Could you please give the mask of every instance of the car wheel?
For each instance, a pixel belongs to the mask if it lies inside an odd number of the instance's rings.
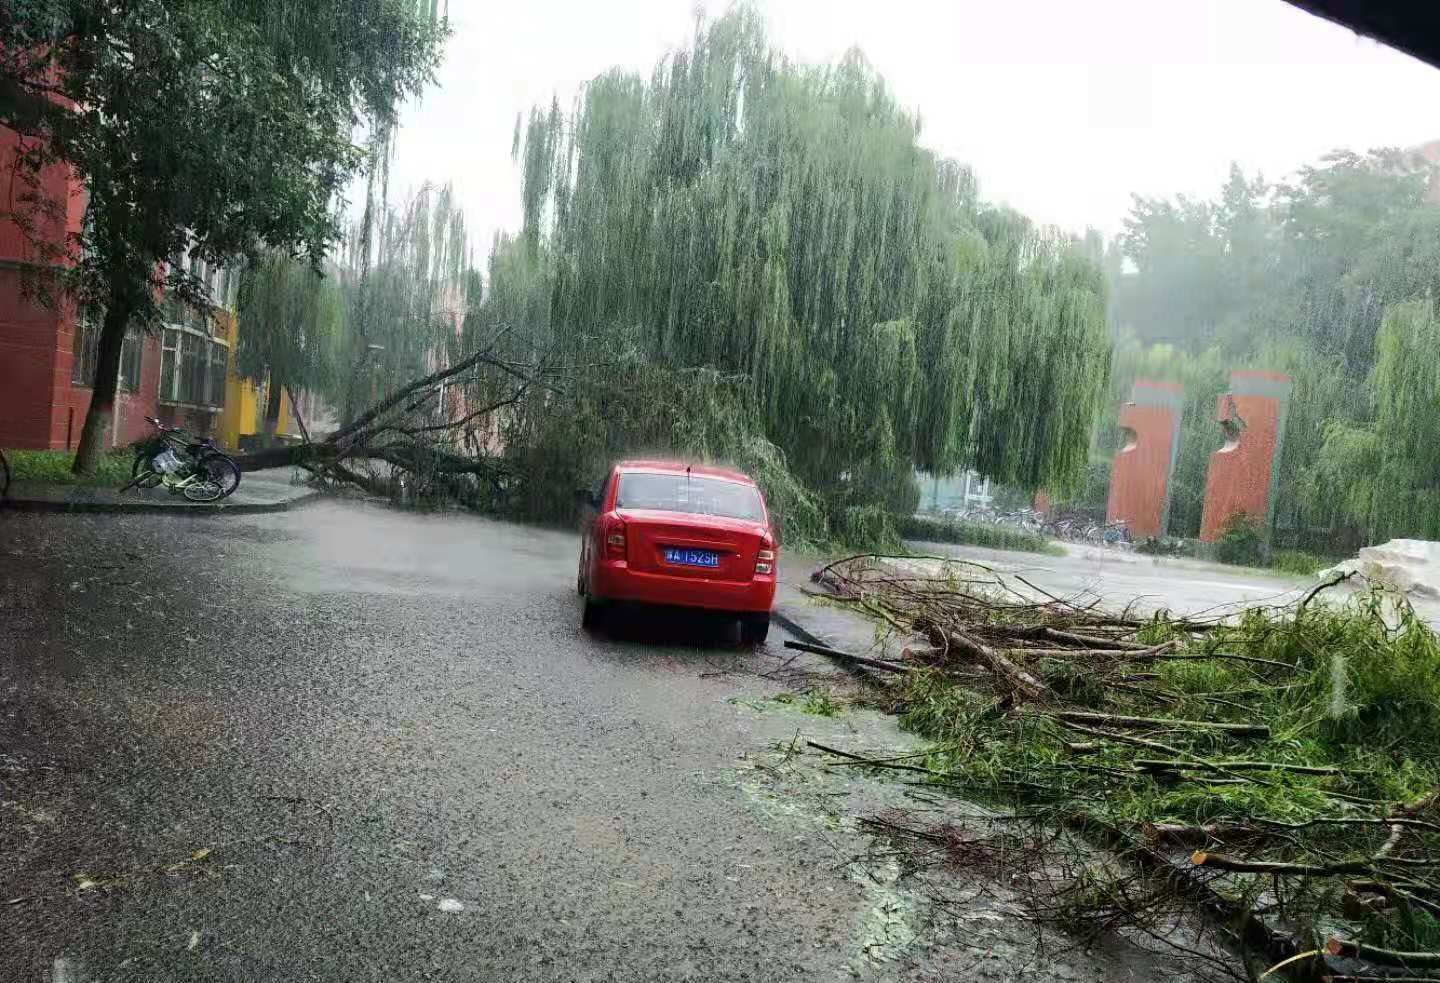
[[[599,628],[602,618],[602,606],[586,596],[583,602],[581,624],[584,629],[593,630]]]
[[[761,645],[767,640],[770,623],[767,614],[755,617],[746,617],[740,621],[740,635],[742,643],[748,645]]]

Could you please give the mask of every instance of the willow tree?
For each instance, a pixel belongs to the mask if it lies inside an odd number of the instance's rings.
[[[267,438],[276,432],[283,393],[306,389],[331,390],[337,385],[344,318],[344,299],[333,276],[326,276],[309,264],[271,250],[242,270],[239,294],[239,342],[236,355],[237,369],[243,377],[268,384],[263,430]]]
[[[1303,490],[1317,505],[1335,510],[1358,525],[1370,542],[1401,536],[1440,539],[1440,358],[1440,321],[1433,299],[1393,305],[1386,309],[1376,341],[1377,359],[1373,373],[1369,419],[1358,423],[1334,421],[1325,430],[1323,447],[1306,477]]]
[[[1003,482],[1064,485],[1079,476],[1108,365],[1104,278],[1073,240],[1037,229],[1018,214],[981,205],[969,171],[921,146],[919,119],[903,110],[858,52],[823,68],[793,64],[769,46],[756,16],[742,9],[698,30],[692,45],[665,58],[648,80],[615,70],[589,83],[571,115],[554,106],[533,111],[515,149],[524,169],[524,255],[492,258],[492,270],[524,274],[545,301],[542,317],[498,280],[491,288],[512,311],[525,311],[555,344],[579,350],[583,338],[609,334],[631,338],[651,363],[679,372],[703,367],[744,378],[764,436],[782,448],[796,474],[839,505],[876,500],[888,483],[909,482],[912,465],[941,473],[972,465]]]
[[[133,0],[119,4],[74,0],[32,0],[0,8],[0,123],[24,137],[14,165],[21,192],[8,198],[9,218],[34,235],[53,282],[102,324],[93,392],[74,464],[77,472],[94,473],[113,408],[122,340],[129,326],[157,321],[166,292],[204,309],[210,303],[203,282],[169,259],[185,251],[214,266],[262,245],[323,257],[340,235],[332,204],[367,159],[352,137],[359,123],[386,131],[400,102],[429,82],[445,31],[432,0],[328,0],[298,4],[289,0]],[[67,202],[48,196],[44,184],[56,167],[67,168],[84,184],[88,197],[84,222],[66,234]]]
[[[346,252],[347,330],[338,357],[342,381],[340,395],[348,423],[357,405],[367,404],[372,390],[391,389],[443,367],[461,351],[467,297],[474,284],[463,214],[449,186],[424,185],[395,206],[381,203],[351,231]]]

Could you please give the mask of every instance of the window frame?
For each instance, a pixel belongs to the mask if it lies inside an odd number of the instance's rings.
[[[86,321],[77,319],[72,334],[72,365],[70,383],[72,387],[79,387],[93,390],[98,354],[100,327]],[[132,393],[138,391],[143,371],[144,333],[140,328],[129,328],[123,340],[117,379],[117,392]]]
[[[158,402],[166,405],[217,412],[223,411],[229,370],[230,345],[228,340],[203,331],[188,324],[171,322],[163,325],[161,373],[157,393]],[[197,381],[202,391],[196,394],[193,389]],[[224,369],[217,371],[216,356]]]

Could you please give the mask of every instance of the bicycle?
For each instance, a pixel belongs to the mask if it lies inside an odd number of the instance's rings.
[[[145,417],[157,432],[138,447],[132,470],[132,479],[120,489],[122,493],[132,488],[152,488],[164,484],[171,494],[181,494],[193,502],[212,502],[230,496],[240,484],[241,474],[237,464],[223,453],[211,438],[196,438],[182,428],[165,426],[158,419]]]

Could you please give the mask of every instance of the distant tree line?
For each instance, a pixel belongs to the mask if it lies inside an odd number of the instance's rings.
[[[1285,372],[1295,379],[1280,469],[1274,538],[1277,544],[1334,553],[1395,536],[1440,538],[1440,335],[1433,303],[1440,284],[1440,210],[1433,198],[1434,170],[1425,158],[1392,149],[1368,153],[1336,152],[1280,183],[1247,177],[1236,167],[1215,199],[1136,198],[1122,234],[1111,243],[1104,259],[1112,291],[1110,321],[1115,343],[1110,392],[1093,447],[1096,463],[1107,460],[1117,441],[1115,413],[1136,377],[1179,382],[1187,387],[1180,451],[1172,494],[1171,535],[1197,534],[1208,456],[1222,444],[1214,406],[1234,367]]]

